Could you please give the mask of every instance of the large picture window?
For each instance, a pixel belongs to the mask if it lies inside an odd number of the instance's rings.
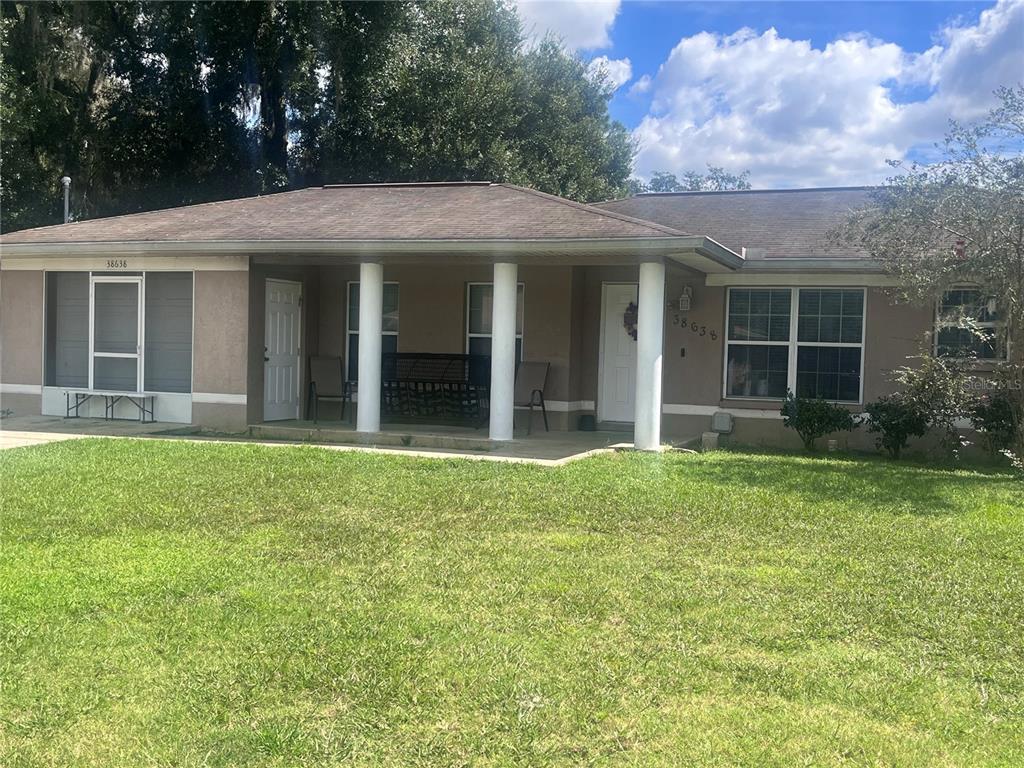
[[[468,354],[489,356],[491,352],[492,318],[493,310],[493,283],[469,283],[467,289],[467,321],[466,350]],[[524,283],[518,283],[517,288],[516,321],[516,361],[522,361],[524,312]]]
[[[382,329],[382,353],[397,353],[399,323],[399,284],[395,282],[385,282],[383,288]],[[347,376],[350,381],[358,381],[359,319],[359,282],[349,282],[348,287],[347,352]]]
[[[192,373],[192,272],[155,272],[128,274],[76,272],[49,272],[46,277],[46,298],[45,381],[48,386],[128,392],[190,392]]]
[[[781,399],[789,389],[801,397],[818,398],[841,402],[860,402],[862,398],[862,369],[865,295],[863,289],[756,289],[734,288],[729,290],[725,388],[725,397]]]
[[[944,293],[937,309],[936,324],[936,354],[945,357],[985,360],[1007,360],[1007,350],[1003,331],[1004,322],[993,299],[975,287],[959,287]]]

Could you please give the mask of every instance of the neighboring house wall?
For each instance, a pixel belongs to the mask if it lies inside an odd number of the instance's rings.
[[[206,428],[233,431],[244,429],[246,425],[249,281],[249,274],[245,271],[196,271],[194,277],[193,393],[192,421]]]
[[[0,408],[12,410],[15,415],[38,414],[41,408],[44,308],[43,310],[44,273],[40,270],[12,271],[4,270],[0,275]]]

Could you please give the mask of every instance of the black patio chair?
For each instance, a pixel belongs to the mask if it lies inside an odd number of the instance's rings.
[[[527,433],[531,434],[533,408],[539,406],[542,412],[545,430],[549,431],[544,394],[550,363],[546,362],[532,362],[524,361],[519,364],[516,374],[514,393],[514,407],[529,407],[529,416]]]
[[[340,419],[344,420],[345,416],[346,404],[351,402],[352,389],[350,383],[344,379],[341,357],[330,357],[314,356],[309,358],[309,381],[307,403],[307,420],[311,415],[315,424],[318,420],[319,404],[321,400],[341,403],[341,412]]]

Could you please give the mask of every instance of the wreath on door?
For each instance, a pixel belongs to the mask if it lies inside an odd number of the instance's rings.
[[[636,302],[630,302],[625,309],[623,316],[623,325],[626,332],[635,342],[637,339],[637,329],[638,307]]]

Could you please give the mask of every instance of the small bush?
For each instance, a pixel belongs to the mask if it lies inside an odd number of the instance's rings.
[[[1017,429],[1015,419],[1013,404],[1008,396],[1002,391],[981,395],[974,403],[970,416],[974,429],[984,435],[986,446],[991,454],[995,455],[1012,446]]]
[[[880,397],[877,401],[866,405],[868,432],[880,434],[876,441],[877,446],[887,451],[892,459],[898,459],[911,436],[920,437],[926,433],[929,427],[929,415],[916,401],[901,394]]]
[[[975,398],[971,390],[972,376],[964,367],[963,361],[938,357],[929,352],[912,358],[918,362],[914,365],[900,367],[893,372],[893,378],[902,388],[899,402],[905,404],[910,411],[925,416],[928,429],[935,431],[941,448],[946,454],[957,455],[959,450],[968,444],[960,434],[956,424],[959,420],[970,416]]]
[[[812,452],[815,448],[815,440],[827,434],[838,431],[851,431],[858,426],[858,422],[848,410],[834,403],[820,399],[799,398],[789,391],[781,410],[785,426],[793,429],[797,432],[807,450]]]

